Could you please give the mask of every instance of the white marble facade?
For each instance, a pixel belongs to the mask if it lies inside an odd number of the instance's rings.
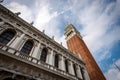
[[[0,35],[6,31],[7,30],[11,30],[15,32],[15,34],[13,38],[6,44],[7,46],[19,51],[21,51],[23,47],[27,41],[31,41],[33,44],[33,45],[28,55],[29,56],[30,56],[37,59],[38,60],[42,60],[40,59],[42,54],[41,54],[43,49],[45,49],[46,55],[45,57],[44,55],[45,61],[43,61],[43,62],[49,65],[54,66],[50,69],[55,68],[57,72],[58,69],[67,73],[66,78],[68,74],[70,76],[75,76],[74,80],[89,80],[89,77],[86,70],[84,62],[78,57],[75,57],[75,55],[71,54],[71,52],[58,43],[54,40],[49,37],[45,34],[38,30],[33,26],[23,20],[18,16],[8,10],[0,5]],[[68,72],[66,72],[65,61],[66,59],[68,62],[67,66],[68,70]],[[73,64],[75,64],[75,68],[74,70]],[[57,55],[57,59],[56,60],[55,55]],[[60,73],[64,75],[66,73],[62,73],[62,72]],[[22,54],[20,53],[16,54],[18,55]],[[41,80],[43,79],[39,79],[37,80]],[[57,62],[54,61],[57,60]],[[54,65],[56,64],[57,66]],[[76,76],[75,74],[76,71]],[[83,68],[83,72],[82,70]],[[11,51],[12,53],[12,50]]]

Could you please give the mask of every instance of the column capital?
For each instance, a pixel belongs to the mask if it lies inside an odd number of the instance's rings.
[[[57,54],[59,55],[59,59],[62,60],[63,56],[62,54]]]
[[[38,42],[40,41],[34,40],[34,46],[36,46],[36,47],[42,43]]]

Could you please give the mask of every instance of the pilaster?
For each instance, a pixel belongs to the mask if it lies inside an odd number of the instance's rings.
[[[61,70],[65,71],[65,60],[63,56],[61,54],[60,56],[60,65],[59,65]]]
[[[83,79],[80,67],[77,65],[76,64],[77,70],[76,69],[77,74],[77,78],[78,77],[81,79]]]
[[[33,52],[32,57],[34,57],[38,59],[38,58],[39,54],[38,56],[39,52],[38,54],[41,43],[40,42],[36,42],[35,47]]]
[[[75,75],[73,67],[73,65],[72,61],[69,61],[69,65],[70,63],[69,68],[69,73],[73,75]]]
[[[54,54],[52,49],[50,49],[49,52],[50,53],[49,56],[49,63],[50,65],[54,65]]]
[[[18,48],[20,45],[20,43],[23,39],[25,35],[26,34],[23,34],[19,35],[21,36],[17,35],[15,40],[11,43],[10,47],[17,49],[18,49]]]

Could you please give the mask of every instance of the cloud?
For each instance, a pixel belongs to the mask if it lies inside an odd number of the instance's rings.
[[[96,53],[95,51],[94,55],[98,62],[99,60],[99,62],[105,59],[107,59],[111,57],[112,53],[110,52],[112,47],[114,44],[115,43],[119,40],[120,40],[119,34],[120,30],[120,28],[118,27],[114,27],[113,30],[109,31],[106,35],[106,33],[102,35],[102,36],[97,38],[96,36],[95,39],[93,37],[91,42],[94,44],[95,41],[95,44],[92,48],[96,49]],[[88,40],[89,42],[90,37]]]
[[[46,0],[44,1],[36,1],[36,5],[37,9],[38,7],[40,8],[36,10],[36,15],[35,24],[34,24],[36,28],[37,28],[42,31],[43,30],[45,30],[45,34],[46,34],[50,37],[54,36],[55,41],[58,41],[56,42],[61,43],[62,41],[62,45],[66,47],[65,39],[63,33],[61,35],[61,30],[60,32],[61,26],[60,27],[61,23],[59,22],[61,22],[59,16],[63,14],[71,8],[66,9],[63,11],[57,12],[59,11],[55,11],[51,10],[53,9],[53,4],[51,4]]]
[[[47,2],[45,5],[47,6],[41,6],[36,17],[35,24],[35,25],[40,27],[41,28],[46,29],[42,26],[44,26],[50,22],[53,18],[57,16],[57,12],[51,13],[49,11],[49,7],[51,6],[47,5]]]
[[[120,80],[120,70],[117,69],[113,63],[110,68],[105,74],[105,75],[107,79],[108,80]],[[120,59],[115,62],[120,68]]]
[[[118,65],[116,66],[119,66],[120,68],[120,59],[118,60],[114,63]]]
[[[57,12],[50,12],[51,7],[49,3],[45,1],[39,2],[37,1],[36,3],[38,4],[35,6],[40,8],[36,10],[36,15],[35,24],[34,24],[36,28],[38,28],[40,30],[45,30],[45,34],[49,35],[50,37],[55,36],[59,36],[60,33],[59,32],[60,29],[57,27],[59,23],[57,19],[56,21],[56,18],[58,14]]]
[[[13,2],[9,3],[8,5],[6,5],[9,9],[15,13],[17,12],[21,12],[20,17],[27,21],[28,22],[32,22],[33,20],[33,15],[31,9],[25,5],[17,3],[18,2]]]
[[[105,59],[107,59],[111,57],[111,52],[109,50],[101,50],[102,52],[99,52],[99,54],[96,55],[97,57],[96,58],[99,58],[98,62],[99,62]],[[100,53],[102,53],[102,55]]]
[[[90,50],[97,61],[98,62],[100,62],[112,57],[112,52],[110,52],[111,48],[114,44],[116,41],[120,40],[120,35],[119,37],[120,30],[119,23],[118,25],[120,18],[120,0],[115,0],[107,2],[104,1],[106,0],[50,0],[52,1],[46,0],[35,0],[35,4],[32,5],[32,8],[29,8],[27,5],[18,3],[16,2],[12,2],[9,4],[7,4],[7,7],[14,12],[19,12],[23,13],[19,16],[25,19],[26,21],[30,22],[34,20],[34,26],[41,31],[44,30],[45,30],[45,34],[46,34],[51,37],[55,35],[55,39],[59,44],[61,41],[66,48],[66,42],[63,33],[64,33],[63,30],[65,27],[66,22],[72,23],[76,27],[77,27],[83,36],[83,39],[87,45]],[[120,80],[119,78],[120,74],[119,75],[118,70],[112,67],[105,73],[108,80],[112,80],[117,79],[115,80]],[[115,62],[119,65],[120,60],[119,62]]]
[[[54,8],[53,7],[52,5],[54,5],[50,3],[46,0],[42,1],[44,0],[39,0],[41,1],[35,1],[32,8],[28,7],[30,5],[26,4],[13,1],[9,1],[11,2],[8,4],[6,4],[6,7],[15,13],[17,12],[21,12],[20,17],[24,19],[25,20],[30,23],[30,22],[34,21],[34,24],[33,24],[36,28],[40,30],[40,31],[45,30],[45,34],[46,34],[50,37],[54,36],[56,38],[54,38],[57,42],[61,43],[62,41],[62,46],[63,44],[66,48],[66,44],[65,42],[63,33],[61,36],[60,29],[60,22],[59,18],[56,18],[60,15],[65,13],[63,12],[65,12],[69,9],[65,9],[64,11],[57,12],[59,11],[50,11]]]
[[[88,45],[90,50],[93,52],[95,52],[102,48],[104,46],[109,46],[109,44],[105,43],[104,38],[105,38],[107,34],[106,33],[107,31],[110,27],[110,22],[111,24],[114,18],[113,16],[109,16],[107,13],[111,7],[112,6],[108,6],[112,4],[113,6],[113,3],[109,4],[104,8],[106,8],[105,10],[101,12],[101,8],[102,4],[100,4],[100,1],[96,1],[90,6],[86,8],[88,9],[84,9],[86,10],[81,14],[83,15],[79,18],[81,22],[81,23],[85,25],[83,29],[82,31],[81,29],[81,33],[82,33],[87,36],[84,37],[84,39]],[[94,41],[95,43],[97,44],[93,45]],[[109,37],[107,40],[109,41],[108,39],[110,39]],[[114,4],[115,6],[115,3]]]
[[[118,34],[119,34],[120,28],[111,26],[112,25],[116,22],[119,15],[120,9],[117,7],[120,7],[119,2],[120,4],[120,0],[115,1],[108,3],[104,3],[104,1],[100,0],[95,0],[91,1],[87,0],[83,0],[79,1],[79,0],[72,1],[68,0],[65,4],[63,0],[62,2],[56,1],[50,2],[47,0],[42,0],[38,1],[36,0],[35,3],[34,8],[32,9],[23,4],[20,4],[16,2],[12,2],[8,5],[6,6],[10,9],[15,12],[19,12],[19,11],[23,14],[19,15],[26,20],[30,22],[33,20],[34,20],[34,26],[40,30],[45,30],[45,34],[46,34],[51,37],[54,36],[55,36],[55,40],[59,42],[63,42],[63,45],[66,46],[66,42],[64,39],[63,31],[61,31],[61,28],[65,28],[65,24],[64,26],[62,22],[70,22],[74,25],[78,24],[78,26],[75,26],[79,28],[79,25],[82,25],[82,29],[79,30],[83,36],[84,35],[83,39],[86,43],[88,47],[93,54],[96,59],[99,59],[96,61],[100,61],[103,60],[107,57],[109,58],[112,56],[107,56],[108,54],[110,55],[110,53],[108,53],[115,41],[119,40],[120,38]],[[111,29],[112,28],[111,32],[107,30]],[[100,52],[101,52],[103,53],[101,54],[97,54]],[[99,58],[97,57],[102,56]],[[60,18],[61,16],[62,18],[62,19]],[[27,15],[26,13],[27,11]],[[103,52],[101,51],[105,51]],[[14,7],[15,6],[17,7]]]
[[[88,5],[87,0],[83,1],[83,4],[81,4],[79,0],[77,1],[73,4],[73,8],[72,13],[73,11],[74,15],[77,15],[78,19],[78,21],[77,21],[79,25],[82,25],[82,29],[78,30],[80,31],[82,35],[86,35],[83,37],[83,39],[86,43],[88,47],[93,54],[97,61],[99,61],[103,60],[107,58],[109,58],[112,56],[107,56],[108,54],[111,55],[111,53],[108,53],[112,46],[116,41],[120,40],[120,36],[118,35],[120,31],[120,27],[118,27],[112,24],[116,24],[117,20],[118,22],[118,18],[119,14],[117,13],[120,13],[120,9],[117,8],[120,7],[119,2],[120,4],[120,0],[114,1],[109,3],[105,3],[101,0],[97,0],[91,1]],[[75,7],[79,7],[80,10],[76,10],[79,9]],[[101,51],[102,53],[98,53]],[[102,52],[103,50],[104,52]],[[100,59],[99,57],[100,55]],[[77,6],[74,6],[75,5]],[[80,5],[82,6],[79,6]]]

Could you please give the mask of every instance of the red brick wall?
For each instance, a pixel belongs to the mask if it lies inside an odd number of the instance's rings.
[[[74,53],[80,54],[86,65],[87,69],[89,75],[91,80],[106,80],[104,76],[96,62],[88,49],[86,45],[82,39],[79,38],[81,37],[79,37],[76,35],[74,36],[67,41],[68,50],[69,48],[71,52],[72,51]]]

